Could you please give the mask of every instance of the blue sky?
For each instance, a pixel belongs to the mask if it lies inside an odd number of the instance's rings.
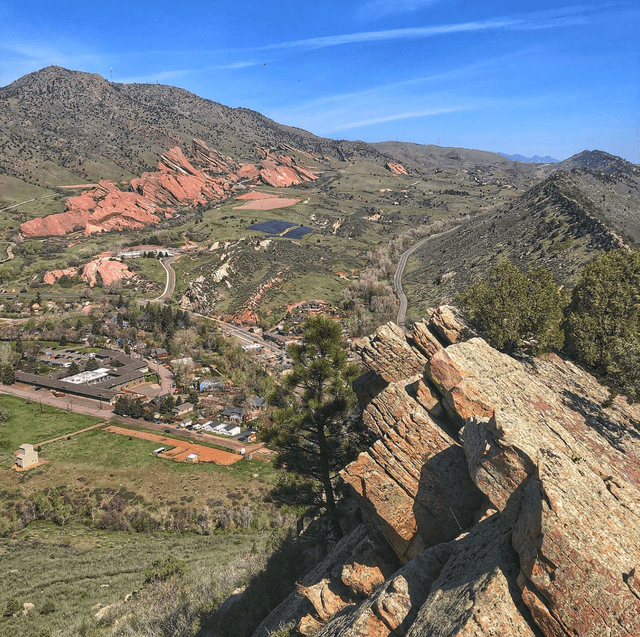
[[[97,73],[118,82],[157,82],[179,86],[222,104],[252,108],[280,122],[333,138],[371,141],[399,140],[531,155],[544,153],[562,159],[585,149],[600,149],[640,163],[640,8],[637,2],[598,2],[580,5],[545,2],[471,2],[460,0],[367,0],[308,2],[281,0],[187,1],[180,4],[166,0],[100,3],[81,1],[0,0],[0,87],[24,74],[52,64]]]

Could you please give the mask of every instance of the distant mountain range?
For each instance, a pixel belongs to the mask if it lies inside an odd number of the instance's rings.
[[[510,155],[502,152],[498,152],[497,154],[505,158],[513,161],[529,163],[558,163],[558,160],[548,155],[543,156],[535,155],[531,157],[526,157],[522,155],[518,154],[514,154]]]

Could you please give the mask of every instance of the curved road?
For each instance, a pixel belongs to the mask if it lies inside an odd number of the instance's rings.
[[[183,255],[177,255],[160,259],[160,261],[167,274],[167,281],[163,293],[155,300],[160,301],[167,301],[172,297],[175,287],[176,277],[175,272],[171,266],[171,264],[179,259]]]
[[[214,317],[208,316],[195,312],[189,312],[198,317],[207,319],[216,322],[227,335],[231,335],[237,338],[242,345],[257,343],[264,349],[269,351],[274,354],[281,355],[284,351],[273,343],[263,340],[262,337],[255,334],[246,329],[221,321]],[[160,259],[161,263],[167,274],[167,281],[163,293],[154,300],[160,302],[164,302],[169,300],[172,296],[175,288],[176,276],[171,264],[184,255],[180,254]],[[141,299],[138,303],[144,303],[145,301]]]
[[[405,329],[405,322],[407,307],[407,299],[402,287],[402,277],[408,259],[411,254],[426,242],[434,238],[442,236],[457,230],[460,226],[456,226],[448,230],[437,234],[431,235],[421,240],[402,254],[395,273],[393,281],[394,288],[400,301],[400,305],[397,316],[396,322],[399,327]]]

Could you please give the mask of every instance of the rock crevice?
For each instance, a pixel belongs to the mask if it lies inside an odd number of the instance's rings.
[[[450,308],[438,308],[408,334],[390,323],[358,344],[363,361],[370,371],[357,385],[364,412],[363,421],[377,441],[340,473],[350,486],[369,524],[379,529],[404,566],[363,601],[354,603],[326,622],[318,613],[315,636],[379,636],[512,635],[558,637],[640,636],[640,586],[635,573],[640,560],[640,444],[636,430],[640,422],[640,409],[617,399],[609,409],[601,406],[608,393],[588,373],[555,355],[523,362],[500,353],[469,332]]]

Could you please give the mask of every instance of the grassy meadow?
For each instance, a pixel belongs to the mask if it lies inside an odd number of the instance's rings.
[[[47,635],[112,635],[111,620],[95,621],[96,604],[108,605],[118,602],[122,611],[124,596],[143,587],[146,570],[152,562],[172,556],[185,563],[187,581],[198,582],[179,594],[192,597],[183,610],[194,623],[212,600],[228,594],[257,568],[257,561],[264,558],[266,543],[273,529],[284,525],[288,517],[263,500],[281,475],[269,462],[257,460],[241,461],[232,466],[178,463],[155,457],[152,452],[158,443],[93,429],[67,438],[67,434],[95,424],[98,420],[36,403],[1,395],[0,404],[11,414],[0,426],[0,532],[0,633],[43,637]],[[61,440],[43,445],[40,455],[47,463],[20,474],[11,469],[15,449],[25,441],[36,443],[62,435]],[[26,615],[2,617],[10,598],[36,606]]]

